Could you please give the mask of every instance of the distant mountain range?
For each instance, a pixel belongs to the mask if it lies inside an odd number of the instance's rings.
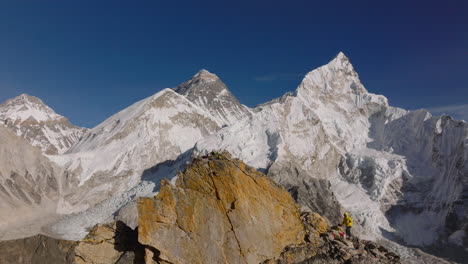
[[[385,96],[368,93],[349,60],[343,53],[339,53],[331,62],[308,73],[295,91],[251,109],[239,102],[215,74],[202,70],[174,89],[165,89],[122,110],[92,129],[75,127],[36,97],[21,95],[0,105],[1,164],[5,164],[0,172],[0,210],[16,210],[14,214],[2,214],[0,229],[4,240],[42,233],[69,239],[81,239],[94,224],[119,219],[135,227],[135,197],[154,195],[159,189],[159,181],[164,178],[172,179],[193,155],[204,155],[212,151],[225,150],[246,163],[262,171],[290,191],[303,210],[317,211],[333,222],[338,222],[342,211],[347,210],[355,220],[355,231],[364,237],[388,242],[404,257],[411,259],[411,250],[403,246],[416,246],[443,257],[461,258],[468,250],[468,128],[467,122],[455,120],[448,116],[433,116],[426,110],[409,111],[390,106]]]

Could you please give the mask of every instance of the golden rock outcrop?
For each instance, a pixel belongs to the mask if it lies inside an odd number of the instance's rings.
[[[179,174],[174,186],[166,180],[161,183],[160,192],[155,198],[142,198],[138,199],[139,225],[139,242],[146,247],[146,263],[168,262],[173,263],[259,263],[267,259],[277,257],[287,245],[298,244],[303,241],[305,233],[298,207],[288,192],[270,180],[263,174],[249,167],[240,161],[217,157],[216,159],[196,159],[184,172]]]

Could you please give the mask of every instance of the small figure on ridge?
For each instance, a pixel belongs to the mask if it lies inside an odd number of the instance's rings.
[[[342,223],[346,228],[346,238],[349,239],[352,237],[351,232],[351,228],[353,224],[353,220],[352,219],[346,211],[344,214],[344,215]]]

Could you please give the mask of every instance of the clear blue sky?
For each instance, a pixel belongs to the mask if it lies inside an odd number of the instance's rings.
[[[75,124],[88,127],[93,127],[115,112],[166,87],[174,87],[189,78],[200,69],[205,68],[219,76],[242,103],[251,106],[270,100],[296,88],[305,73],[329,61],[341,50],[348,56],[360,75],[362,81],[369,91],[387,96],[391,104],[409,109],[468,105],[468,1],[354,1],[176,1],[95,1],[0,0],[0,101],[25,93],[38,96],[59,113],[66,116]]]

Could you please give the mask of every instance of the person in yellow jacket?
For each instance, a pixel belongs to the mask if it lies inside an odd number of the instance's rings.
[[[353,224],[353,220],[352,219],[346,211],[344,214],[342,225],[344,225],[346,228],[346,238],[351,238],[351,228]]]

